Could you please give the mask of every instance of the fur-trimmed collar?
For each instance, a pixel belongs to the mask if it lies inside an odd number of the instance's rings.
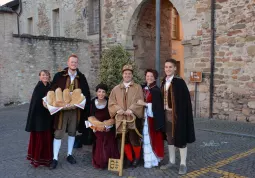
[[[69,75],[68,72],[68,67],[67,67],[61,71],[63,74],[63,76],[68,76]],[[76,72],[77,70],[77,74],[75,78],[80,78],[78,77],[82,74],[81,73],[77,67]]]
[[[162,80],[161,82],[161,86],[165,84],[166,80],[166,76],[167,77],[166,75]],[[177,75],[174,75],[173,79],[182,79],[179,75],[175,74]],[[172,81],[173,83],[173,80]]]

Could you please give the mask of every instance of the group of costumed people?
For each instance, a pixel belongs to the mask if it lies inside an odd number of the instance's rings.
[[[187,174],[187,168],[186,162],[187,154],[187,144],[195,142],[195,136],[191,101],[189,91],[184,80],[176,75],[176,61],[168,58],[165,62],[165,74],[160,87],[155,84],[158,77],[158,72],[152,68],[145,71],[145,77],[146,83],[143,85],[138,84],[133,81],[133,69],[132,65],[125,65],[122,70],[122,75],[123,79],[118,85],[114,87],[110,93],[109,98],[107,96],[108,88],[106,84],[99,84],[96,88],[96,97],[91,100],[90,91],[85,75],[78,70],[78,57],[72,54],[68,59],[67,63],[68,67],[54,75],[52,83],[49,71],[43,69],[39,74],[40,80],[36,86],[33,93],[28,114],[26,130],[30,135],[27,158],[34,167],[42,166],[47,166],[51,169],[57,168],[59,151],[61,146],[62,140],[67,132],[68,136],[67,141],[68,142],[66,159],[71,164],[75,164],[76,160],[73,154],[76,132],[82,133],[80,139],[83,144],[89,144],[89,139],[93,139],[92,156],[92,165],[96,168],[103,169],[107,168],[109,158],[120,159],[119,145],[121,141],[122,125],[122,120],[127,120],[127,129],[124,147],[125,158],[124,163],[124,168],[135,167],[143,160],[145,169],[160,166],[160,169],[169,169],[175,165],[175,156],[176,148],[179,148],[181,160],[179,170],[180,175]],[[58,88],[72,90],[81,89],[82,93],[86,98],[86,104],[84,109],[77,108],[70,110],[62,110],[51,116],[42,98],[46,96],[48,91],[54,91]],[[159,165],[164,157],[164,140],[168,141],[169,161],[166,165]],[[85,122],[89,120],[95,120],[106,125],[103,127],[97,127],[85,128]]]

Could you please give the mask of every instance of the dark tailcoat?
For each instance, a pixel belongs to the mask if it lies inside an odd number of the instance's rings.
[[[174,132],[173,134],[175,146],[180,148],[184,147],[187,143],[193,143],[195,140],[194,122],[193,120],[192,107],[191,103],[190,94],[186,84],[184,80],[178,76],[174,76],[173,80],[172,80],[170,88],[172,88],[168,90],[168,106],[173,109],[173,118],[174,122],[173,126]],[[162,82],[161,89],[164,99],[164,86],[166,81],[165,77]]]

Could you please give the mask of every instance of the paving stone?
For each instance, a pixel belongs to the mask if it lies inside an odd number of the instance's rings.
[[[80,149],[74,149],[74,155],[77,160],[77,164],[73,165],[70,164],[66,161],[67,143],[66,137],[64,140],[61,147],[59,158],[59,164],[56,170],[50,170],[45,167],[33,168],[26,159],[27,147],[28,145],[29,133],[24,131],[28,109],[28,105],[23,105],[23,106],[0,109],[0,140],[1,144],[0,151],[0,158],[1,156],[0,167],[1,177],[45,177],[49,178],[54,177],[87,177],[85,178],[96,177],[117,178],[118,174],[115,172],[110,172],[106,170],[98,170],[93,168],[92,165],[91,146],[84,146]],[[246,135],[255,135],[254,125],[242,123],[226,121],[199,119],[195,119],[196,133],[196,143],[188,145],[188,155],[187,159],[188,173],[192,173],[194,171],[201,171],[201,169],[213,165],[218,162],[225,160],[233,156],[255,148],[255,139]],[[178,172],[180,162],[179,151],[177,148],[176,153],[176,166],[171,169],[162,171],[158,168],[146,169],[141,165],[134,169],[130,169],[124,170],[124,177],[150,178],[154,177],[158,178],[163,177],[179,177]],[[233,161],[229,163],[225,163],[217,169],[227,172],[244,176],[249,177],[253,177],[250,175],[255,175],[255,166],[254,168],[255,153],[249,155]],[[199,177],[222,177],[223,175],[209,171],[204,171]],[[165,145],[165,157],[161,164],[164,164],[168,162],[167,145]],[[219,133],[225,131],[227,131],[235,134]],[[238,136],[238,134],[244,134],[243,136]]]

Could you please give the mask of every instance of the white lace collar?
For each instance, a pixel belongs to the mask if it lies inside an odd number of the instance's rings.
[[[105,104],[101,105],[99,105],[98,99],[95,99],[95,105],[97,109],[104,109],[106,107],[107,103],[106,101]]]

